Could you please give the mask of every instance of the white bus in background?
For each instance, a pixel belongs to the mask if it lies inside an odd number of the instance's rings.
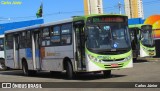
[[[4,57],[5,59],[4,54],[4,35],[0,35],[0,69],[4,69],[5,65],[4,67]]]

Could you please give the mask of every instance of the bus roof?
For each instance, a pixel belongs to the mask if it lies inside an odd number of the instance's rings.
[[[52,22],[44,24],[40,24],[26,27],[14,29],[12,30],[5,31],[5,34],[15,32],[28,30],[35,29],[39,27],[46,27],[52,25],[57,25],[58,24],[70,22],[80,20],[85,20],[89,17],[100,16],[105,16],[103,15],[110,16],[124,16],[128,17],[126,15],[112,14],[92,14],[94,15],[80,16],[76,16],[72,18],[64,20],[61,20],[56,22]]]
[[[41,25],[39,24],[37,25],[36,25],[25,27],[15,29],[6,31],[5,30],[5,34],[8,33],[16,32],[29,29],[33,29],[39,27]]]
[[[5,31],[5,34],[15,32],[28,30],[35,29],[41,27],[46,27],[51,25],[55,25],[63,23],[65,23],[73,21],[72,17],[71,19],[68,19],[55,22],[52,22],[44,24],[40,24],[26,27],[14,29],[12,30]]]

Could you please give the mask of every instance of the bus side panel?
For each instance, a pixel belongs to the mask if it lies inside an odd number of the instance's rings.
[[[55,52],[61,55],[56,56],[55,58],[59,58],[57,59],[62,58],[62,62],[63,61],[63,58],[68,57],[72,63],[73,69],[73,71],[75,67],[74,66],[75,62],[74,64],[74,60],[71,60],[74,58],[74,54],[72,53],[74,53],[73,49],[73,45],[70,45],[66,46],[59,46],[55,47]],[[62,67],[60,68],[63,68],[63,63],[62,63]]]
[[[19,52],[20,62],[20,66],[22,70],[22,60],[23,58],[26,59],[28,65],[28,69],[33,69],[32,54],[31,56],[32,52],[29,51],[31,50],[24,49],[20,49]]]
[[[6,53],[5,57],[6,55],[6,60],[5,58],[6,62],[5,60],[5,65],[10,68],[15,68],[14,57],[13,49],[9,50],[6,50],[5,54]]]
[[[42,65],[41,66],[42,70],[53,71],[63,71],[62,67],[63,65],[62,64],[62,60],[60,59],[48,59],[46,58],[42,60]]]
[[[63,46],[51,47],[45,47],[44,49],[40,49],[45,51],[43,51],[45,54],[44,58],[43,56],[42,59],[42,64],[41,66],[42,70],[58,71],[63,71],[63,60],[66,56],[67,57],[71,59],[73,59],[73,46],[71,45],[67,46]],[[72,65],[74,64],[72,61]]]
[[[25,55],[27,60],[28,66],[29,71],[30,70],[34,70],[33,62],[32,49],[30,48],[26,48],[25,52],[26,54]]]
[[[0,51],[0,58],[4,58],[4,51]]]
[[[55,59],[55,56],[59,55],[55,52],[54,47],[44,47],[42,48],[41,49],[41,54],[45,54],[40,58],[42,58],[42,62],[41,66],[42,70],[55,71],[62,71],[62,59]]]

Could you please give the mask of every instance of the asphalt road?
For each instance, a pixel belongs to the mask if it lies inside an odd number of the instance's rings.
[[[76,75],[76,78],[73,80],[66,80],[65,77],[64,73],[52,74],[51,74],[48,72],[38,72],[37,75],[29,77],[23,76],[23,74],[21,70],[20,70],[0,71],[0,82],[160,82],[160,61],[152,61],[148,62],[144,61],[145,62],[138,62],[134,63],[134,67],[129,69],[115,70],[112,71],[112,77],[108,78],[104,78],[102,74],[100,73],[95,74],[91,73],[85,73]],[[101,91],[124,91],[129,90],[138,91],[136,90],[145,91],[160,91],[160,89],[158,88],[131,88],[123,88],[119,89],[115,88],[116,89],[110,88],[51,88],[47,88],[45,89],[30,89],[30,91],[36,91],[34,90],[43,91],[54,91],[52,90],[58,91],[62,91],[60,90],[67,91],[75,91],[73,90],[80,91]],[[24,90],[28,91],[28,89],[0,89],[0,91],[10,91],[8,90],[15,91]]]

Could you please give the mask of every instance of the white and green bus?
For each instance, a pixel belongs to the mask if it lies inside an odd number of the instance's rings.
[[[105,76],[111,76],[111,70],[118,69],[129,68],[133,66],[132,57],[132,52],[130,38],[128,28],[128,20],[127,16],[119,15],[91,15],[89,16],[77,16],[71,18],[71,19],[54,22],[46,24],[42,24],[23,28],[7,31],[5,33],[5,56],[6,56],[5,60],[6,66],[11,68],[18,69],[22,69],[25,75],[30,75],[35,73],[35,71],[66,71],[66,77],[70,79],[74,76],[75,73],[80,72],[103,72]]]
[[[153,37],[154,33],[151,31],[153,31],[152,29],[152,25],[140,24],[136,24],[138,25],[129,25],[129,29],[131,38],[131,43],[133,51],[133,58],[135,58],[135,59],[139,57],[141,58],[146,57],[152,57],[156,55],[155,48],[154,35]]]

